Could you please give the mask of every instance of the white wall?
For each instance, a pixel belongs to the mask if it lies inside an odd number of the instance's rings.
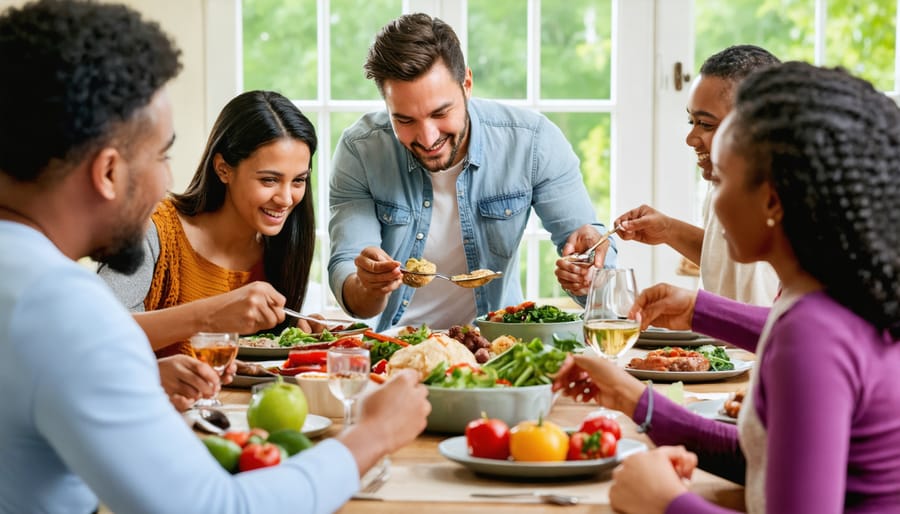
[[[176,135],[176,143],[171,152],[171,162],[174,181],[173,190],[180,192],[186,186],[196,167],[206,141],[207,132],[206,69],[205,46],[206,24],[204,12],[205,0],[120,0],[116,3],[126,3],[142,13],[149,19],[158,22],[182,51],[183,71],[168,87],[173,104]],[[25,0],[0,0],[0,9],[26,4]]]

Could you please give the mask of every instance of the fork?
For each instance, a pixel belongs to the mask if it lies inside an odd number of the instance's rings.
[[[350,320],[321,319],[306,315],[291,309],[284,307],[282,309],[286,315],[313,322],[324,326],[330,330],[335,327],[342,326],[348,326],[354,323],[354,321]]]
[[[470,497],[481,498],[503,498],[526,497],[534,497],[545,503],[557,505],[576,505],[581,501],[579,496],[559,494],[537,491],[529,492],[495,493],[471,493]]]
[[[586,250],[579,254],[571,254],[562,258],[571,262],[586,262],[590,260],[592,254],[603,242],[607,241],[610,236],[620,230],[621,226],[614,226],[614,227],[601,236],[599,240]]]
[[[384,465],[375,477],[363,488],[353,496],[354,499],[369,500],[381,500],[379,498],[372,496],[375,493],[391,478],[390,465]]]

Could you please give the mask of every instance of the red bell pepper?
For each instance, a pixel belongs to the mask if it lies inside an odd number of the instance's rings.
[[[278,370],[278,373],[283,376],[293,376],[300,373],[311,372],[321,372],[323,373],[327,371],[327,364],[311,364],[309,365],[305,365],[293,367],[283,367]]]
[[[287,360],[283,366],[285,368],[291,368],[304,365],[323,364],[327,363],[327,350],[291,350]]]

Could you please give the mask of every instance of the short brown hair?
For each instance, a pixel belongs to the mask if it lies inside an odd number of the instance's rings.
[[[414,13],[401,16],[384,26],[379,32],[369,50],[364,68],[368,79],[373,79],[383,96],[383,81],[392,80],[412,81],[427,72],[438,60],[442,60],[458,83],[464,83],[466,72],[466,65],[458,37],[450,26],[441,20],[422,13]]]

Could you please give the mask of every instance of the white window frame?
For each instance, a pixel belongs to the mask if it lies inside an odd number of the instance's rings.
[[[644,203],[659,205],[662,198],[673,195],[667,189],[668,181],[660,182],[654,172],[656,155],[646,149],[655,147],[656,134],[653,129],[655,64],[655,44],[654,27],[658,5],[657,0],[613,0],[613,41],[611,98],[600,100],[541,100],[539,76],[540,56],[539,42],[534,36],[540,28],[540,0],[527,0],[529,7],[529,46],[527,99],[508,102],[539,111],[571,111],[609,113],[611,117],[611,211],[614,215]],[[221,107],[242,89],[241,49],[242,37],[241,0],[204,0],[207,24],[206,37],[207,88],[206,103],[206,124],[209,131]],[[316,168],[319,175],[317,194],[317,237],[325,252],[330,245],[326,228],[328,216],[328,176],[330,169],[331,128],[329,114],[333,112],[362,112],[384,108],[381,101],[335,101],[327,97],[330,91],[328,0],[318,0],[319,85],[316,99],[297,102],[298,107],[316,120],[321,149],[316,158]],[[663,280],[674,278],[674,266],[659,266],[660,249],[634,243],[621,243],[619,247],[619,266],[635,268],[641,287]],[[403,12],[422,11],[438,16],[454,26],[466,49],[466,0],[403,0]],[[537,299],[539,271],[537,266],[539,242],[549,237],[534,220],[523,239],[522,249],[527,253],[525,296]],[[334,308],[326,282],[322,283],[319,303],[308,305],[310,310],[325,311]],[[327,277],[327,258],[321,258],[319,271],[322,277]]]

